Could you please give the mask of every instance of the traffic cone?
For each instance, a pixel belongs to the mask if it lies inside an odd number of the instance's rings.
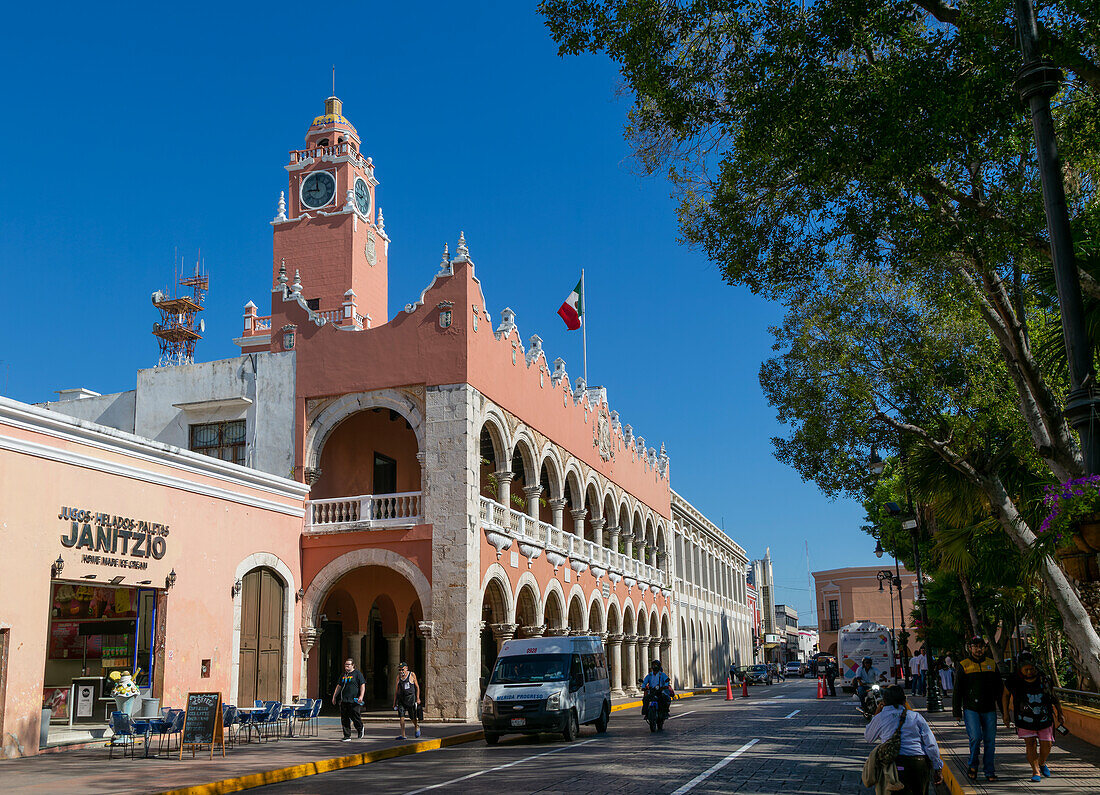
[[[819,699],[824,699],[825,695],[824,680],[823,676],[818,678],[817,697]]]
[[[749,690],[747,680],[746,678],[743,682],[742,697],[745,698],[749,697]]]
[[[725,701],[731,701],[733,700],[731,680],[729,676],[727,676],[727,689]]]

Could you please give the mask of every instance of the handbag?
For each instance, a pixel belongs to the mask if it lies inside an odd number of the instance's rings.
[[[902,790],[906,786],[899,781],[896,764],[896,759],[900,752],[901,738],[901,730],[906,718],[907,710],[903,708],[902,714],[896,730],[892,736],[872,749],[865,763],[862,773],[862,782],[865,787],[875,787],[877,793]]]
[[[422,722],[424,718],[423,703],[418,701],[416,707],[416,717],[418,722]]]

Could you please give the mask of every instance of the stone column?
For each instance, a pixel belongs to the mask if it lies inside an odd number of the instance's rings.
[[[539,501],[542,492],[542,488],[539,484],[532,486],[527,486],[523,489],[526,502],[526,512],[528,516],[538,520],[540,513],[540,508]]]
[[[637,673],[635,679],[644,677],[649,668],[648,647],[648,638],[644,636],[638,636],[635,646],[636,658],[636,669]]]
[[[546,630],[545,635],[551,637],[562,637],[570,635],[570,629],[567,627],[562,627],[560,628],[552,628]]]
[[[612,634],[607,637],[608,662],[611,692],[612,696],[619,696],[623,694],[622,683],[621,655],[623,635],[619,634]]]
[[[552,512],[552,524],[559,530],[563,529],[563,513],[566,502],[562,497],[549,500],[549,505]]]
[[[623,692],[629,694],[638,692],[637,687],[635,671],[636,659],[636,649],[635,644],[638,637],[631,635],[625,635],[623,639],[621,653],[622,661],[622,673],[623,679],[622,686]]]
[[[615,552],[619,552],[619,544],[620,530],[616,525],[606,528],[609,548]]]
[[[362,671],[362,639],[365,637],[365,633],[349,633],[347,636],[347,656],[352,659],[356,669]]]
[[[571,514],[574,523],[573,532],[576,536],[583,539],[584,537],[584,520],[587,513],[587,509],[583,508],[572,509]]]
[[[497,652],[499,653],[504,642],[513,638],[518,627],[518,624],[498,623],[490,624],[490,628],[497,646]]]
[[[547,631],[547,627],[544,625],[530,625],[521,627],[524,637],[534,638],[543,636]]]
[[[400,634],[384,635],[387,642],[388,658],[388,685],[391,696],[396,692],[396,688],[398,677],[398,668],[401,661],[400,657],[401,649],[400,644],[404,636]]]
[[[649,548],[649,542],[643,538],[639,538],[636,543],[636,548],[638,553],[637,557],[641,562],[646,563],[646,552]]]
[[[593,531],[593,541],[598,546],[603,546],[603,528],[606,520],[602,518],[594,518],[591,520],[591,524]]]
[[[510,484],[515,474],[509,470],[500,470],[495,473],[498,485],[498,502],[506,507],[511,508],[510,497]]]
[[[624,554],[629,558],[633,558],[633,535],[628,531],[623,534],[624,544]]]
[[[659,658],[662,662],[662,666],[664,671],[672,681],[672,668],[673,656],[671,653],[672,642],[670,638],[662,638],[659,643]]]
[[[655,659],[663,661],[661,657],[659,639],[651,639],[648,648],[648,656],[650,661]]]

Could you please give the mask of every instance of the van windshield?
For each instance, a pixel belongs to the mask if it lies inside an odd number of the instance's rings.
[[[569,654],[532,654],[530,655],[501,657],[497,661],[490,682],[492,684],[516,684],[537,683],[567,680],[571,659]]]

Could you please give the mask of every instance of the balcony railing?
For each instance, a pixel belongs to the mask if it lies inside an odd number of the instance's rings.
[[[335,498],[307,501],[307,532],[333,532],[401,527],[409,527],[422,523],[421,491],[402,493]]]
[[[480,497],[480,514],[481,524],[490,540],[498,550],[510,548],[514,541],[518,544],[520,553],[533,560],[545,551],[549,561],[557,567],[567,561],[578,572],[590,568],[599,576],[608,575],[613,581],[626,580],[629,585],[637,584],[655,591],[669,589],[668,575],[660,569],[606,547],[601,546],[503,505],[486,497]]]

